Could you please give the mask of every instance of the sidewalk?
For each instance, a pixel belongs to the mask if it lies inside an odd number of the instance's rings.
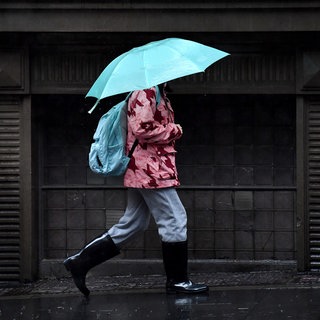
[[[221,289],[234,288],[320,288],[320,275],[314,274],[300,274],[291,270],[273,271],[243,272],[227,272],[205,273],[190,274],[190,278],[195,282],[201,282],[209,285],[211,291]],[[110,276],[94,277],[89,274],[87,278],[87,285],[90,289],[92,293],[108,293],[128,291],[136,292],[142,290],[164,291],[165,277],[161,275],[154,275],[136,276],[132,275],[122,276]],[[42,279],[32,283],[8,287],[0,287],[0,297],[17,296],[29,295],[33,296],[57,294],[77,294],[78,292],[73,283],[72,279],[70,277],[57,279],[56,278]]]

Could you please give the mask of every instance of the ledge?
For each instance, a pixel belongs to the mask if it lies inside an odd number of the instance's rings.
[[[276,0],[269,1],[229,0],[220,1],[204,0],[200,2],[194,1],[182,1],[177,0],[173,1],[145,0],[131,0],[121,1],[115,0],[111,1],[99,0],[47,0],[19,1],[3,0],[0,4],[0,9],[15,9],[19,10],[28,9],[98,9],[148,9],[152,8],[159,9],[238,9],[260,9],[281,8],[279,9],[292,8],[298,9],[305,8],[319,8],[320,6],[319,1],[315,0],[297,1],[290,1],[280,2]]]
[[[273,271],[282,271],[286,270],[293,271],[297,270],[296,261],[264,260],[255,261],[247,260],[213,260],[189,260],[189,273],[204,273],[227,272],[250,272]],[[151,275],[155,274],[162,275],[164,274],[163,264],[162,260],[141,259],[137,260],[127,259],[113,259],[91,270],[89,274],[96,276],[103,276],[128,275],[132,274],[137,275]],[[46,259],[41,261],[39,273],[40,278],[46,278],[50,277],[59,278],[68,276],[68,273],[65,269],[62,263],[62,260],[48,260]]]
[[[320,31],[320,26],[318,22],[320,11],[320,5],[318,1],[292,1],[284,3],[278,3],[274,1],[204,1],[200,3],[193,1],[184,2],[180,1],[169,2],[159,1],[124,1],[120,2],[112,1],[105,2],[99,1],[92,2],[88,1],[36,1],[29,3],[25,1],[13,2],[6,1],[0,3],[0,32],[146,32],[265,32],[289,32]]]

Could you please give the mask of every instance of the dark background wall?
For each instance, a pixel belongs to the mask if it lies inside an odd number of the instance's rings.
[[[100,231],[117,220],[125,205],[125,191],[118,180],[105,180],[91,174],[85,166],[85,156],[92,134],[79,123],[94,128],[95,124],[88,124],[82,98],[107,62],[124,51],[147,42],[171,36],[183,37],[217,47],[231,53],[230,57],[201,74],[175,81],[173,85],[177,119],[186,128],[184,137],[179,144],[178,162],[182,185],[179,192],[189,212],[190,257],[204,257],[296,259],[299,270],[320,270],[319,168],[319,135],[320,49],[316,40],[320,29],[318,21],[320,1],[170,1],[68,1],[52,0],[22,1],[0,1],[0,79],[1,139],[0,168],[2,175],[0,200],[3,211],[0,218],[1,262],[0,279],[31,279],[38,275],[42,265],[56,258],[59,266],[62,257],[74,251]],[[159,257],[159,251],[157,235],[152,224],[146,238],[141,238],[123,253],[125,257]],[[200,104],[211,117],[193,114]],[[6,131],[14,128],[14,133],[9,140]],[[238,121],[242,117],[250,120],[248,125]],[[189,123],[194,117],[198,126]],[[292,156],[292,145],[297,155]],[[6,119],[9,109],[10,121]]]

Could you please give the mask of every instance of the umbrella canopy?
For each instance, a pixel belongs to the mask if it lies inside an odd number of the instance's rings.
[[[110,96],[131,91],[144,89],[181,77],[204,71],[209,66],[215,62],[228,55],[228,53],[193,41],[176,38],[168,38],[163,40],[151,42],[145,45],[131,49],[114,59],[103,71],[97,79],[85,97],[93,97],[98,99],[96,104],[102,99]]]

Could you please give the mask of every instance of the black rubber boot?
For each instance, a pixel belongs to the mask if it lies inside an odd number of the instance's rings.
[[[170,243],[166,242],[162,242],[162,246],[163,258],[164,266],[167,277],[166,289],[167,293],[188,293],[195,294],[205,292],[207,292],[209,288],[206,285],[193,283],[188,277],[188,254],[187,241],[182,242],[174,242]]]
[[[121,253],[109,235],[106,233],[95,239],[87,245],[78,253],[66,259],[63,263],[67,270],[71,272],[74,282],[78,289],[87,297],[89,296],[90,292],[86,286],[85,279],[86,281],[86,275],[89,270],[95,266]]]

